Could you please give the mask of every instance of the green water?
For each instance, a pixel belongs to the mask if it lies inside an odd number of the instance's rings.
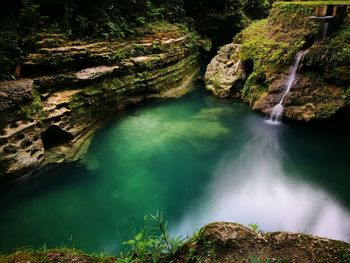
[[[2,189],[0,196],[1,200],[0,219],[0,251],[8,252],[17,247],[28,246],[40,247],[44,245],[50,247],[63,245],[82,249],[88,252],[114,252],[122,249],[120,243],[131,236],[135,228],[142,226],[144,215],[161,210],[169,222],[171,234],[186,236],[191,234],[206,223],[219,220],[238,222],[245,224],[256,223],[265,231],[281,230],[300,231],[350,241],[350,176],[349,161],[350,137],[345,129],[329,129],[292,124],[270,125],[241,102],[219,102],[202,92],[203,87],[197,87],[193,92],[180,99],[147,104],[129,111],[109,122],[94,135],[86,157],[82,162],[59,167],[30,182],[21,182],[14,190]]]

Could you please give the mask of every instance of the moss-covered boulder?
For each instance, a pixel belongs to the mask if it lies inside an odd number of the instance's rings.
[[[242,84],[245,78],[244,70],[241,62],[239,59],[239,54],[241,46],[234,44],[229,44],[221,48],[218,53],[213,59],[208,66],[205,76],[206,87],[214,96],[223,98],[229,96],[236,91],[237,92]]]

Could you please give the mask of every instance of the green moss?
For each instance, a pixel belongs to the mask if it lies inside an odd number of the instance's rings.
[[[280,74],[285,74],[289,67],[293,64],[295,56],[298,52],[306,47],[311,46],[310,51],[306,58],[304,63],[311,67],[318,66],[324,69],[318,70],[317,77],[330,80],[337,84],[345,84],[350,82],[349,72],[350,68],[348,64],[350,60],[350,32],[348,24],[343,24],[342,28],[325,42],[321,44],[314,44],[320,29],[320,24],[308,18],[315,13],[315,7],[320,5],[320,2],[279,2],[274,4],[268,19],[261,20],[253,23],[235,38],[235,42],[242,44],[240,55],[241,61],[246,65],[251,65],[252,69],[252,73],[248,78],[241,92],[243,99],[252,105],[264,95],[274,80],[278,79]]]
[[[327,40],[320,43],[315,44],[310,48],[308,53],[305,58],[305,63],[308,67],[312,68],[316,68],[318,71],[323,72],[323,77],[330,82],[342,86],[350,84],[350,67],[349,63],[350,59],[350,23],[348,22],[341,27],[334,35],[327,38]]]
[[[295,55],[300,48],[300,45],[296,44],[291,45],[284,43],[280,43],[272,40],[264,36],[260,36],[251,41],[247,42],[243,44],[241,49],[240,58],[243,62],[248,61],[254,61],[254,68],[258,69],[262,67],[264,68],[268,68],[271,70],[277,70],[281,68],[279,67],[291,64]]]
[[[178,86],[186,77],[189,73],[193,73],[193,70],[198,68],[198,61],[199,53],[195,52],[188,56],[182,55],[176,58],[178,62],[169,64],[169,58],[167,58],[141,63],[141,67],[142,71],[133,71],[128,74],[104,80],[97,84],[85,87],[80,93],[75,94],[69,106],[72,110],[72,119],[78,122],[82,122],[85,120],[97,119],[109,112],[117,111],[119,106],[123,106],[124,102],[134,97],[143,97],[150,94],[159,94]]]
[[[29,103],[24,104],[20,105],[20,108],[22,112],[26,117],[29,120],[36,120],[40,122],[41,121],[46,117],[45,113],[43,109],[43,104],[38,91],[34,88],[32,90],[32,94],[34,99]]]
[[[331,67],[343,65],[348,65],[350,60],[350,22],[341,28],[335,35],[329,37],[327,41],[320,44],[312,46],[306,58],[307,63],[310,65],[326,66],[330,64],[333,66]]]
[[[268,21],[267,19],[263,19],[254,22],[247,28],[242,31],[234,38],[234,42],[238,44],[242,44],[242,43],[250,41],[262,35],[267,35],[268,31],[267,23]]]
[[[319,29],[319,23],[313,20],[309,19],[309,16],[314,15],[315,10],[315,6],[309,5],[303,5],[301,4],[295,5],[294,2],[282,3],[274,4],[268,19],[269,29],[270,36],[276,40],[282,42],[292,43],[305,41],[310,43],[314,41],[318,33]]]
[[[242,50],[241,48],[240,58],[243,62],[248,61],[253,61],[255,70],[261,70],[261,68],[272,70],[283,70],[285,66],[291,64],[295,55],[302,47],[305,43],[304,33],[296,36],[295,31],[299,31],[299,27],[295,26],[296,22],[289,22],[294,20],[298,15],[294,17],[295,13],[292,12],[292,17],[288,17],[289,12],[279,8],[275,8],[272,12],[268,20],[262,20],[254,23],[240,34],[236,39],[237,42],[242,44]],[[283,31],[288,31],[288,35],[284,34],[284,37],[280,37]],[[299,21],[301,20],[299,16]]]
[[[241,92],[241,94],[243,98],[249,105],[253,107],[254,103],[265,93],[267,92],[268,86],[266,83],[266,77],[264,72],[262,71],[258,71],[252,73],[247,80]]]
[[[222,85],[222,81],[220,80],[219,76],[213,76],[213,77],[208,79],[207,82],[209,84],[213,84],[213,85],[218,87]]]

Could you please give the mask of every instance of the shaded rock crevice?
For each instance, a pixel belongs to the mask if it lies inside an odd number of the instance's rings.
[[[53,125],[49,127],[41,134],[42,143],[43,141],[43,146],[45,150],[53,148],[53,147],[61,145],[67,143],[73,139],[74,137],[73,135],[63,130],[58,126],[54,125]]]

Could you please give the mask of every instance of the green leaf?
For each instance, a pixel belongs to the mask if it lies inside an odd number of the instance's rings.
[[[143,234],[144,233],[140,232],[135,236],[135,239],[136,241],[140,241],[142,239],[143,235]]]

